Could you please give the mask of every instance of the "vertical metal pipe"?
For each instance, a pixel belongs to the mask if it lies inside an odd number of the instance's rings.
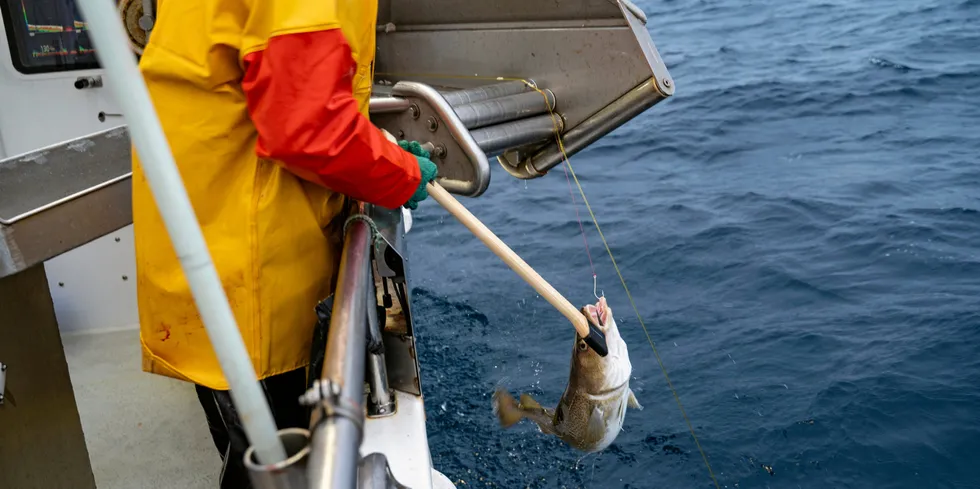
[[[367,367],[367,379],[370,389],[367,410],[369,416],[381,417],[393,414],[395,408],[388,382],[381,325],[378,318],[377,292],[373,277],[370,272],[374,271],[369,267],[369,277],[366,284],[367,288],[367,301],[368,353],[366,361]]]
[[[395,411],[395,401],[389,386],[385,362],[385,357],[384,353],[369,355],[368,360],[370,395],[368,409],[368,415],[375,417],[380,417],[392,415]]]
[[[371,229],[366,221],[354,220],[349,223],[345,237],[327,343],[321,380],[330,382],[336,389],[336,403],[344,409],[326,409],[327,416],[321,420],[320,410],[315,410],[312,426],[311,446],[308,475],[311,489],[355,489],[363,420],[362,406],[367,332],[368,281],[370,277],[370,261]],[[364,213],[366,205],[362,204],[356,212]],[[319,406],[328,405],[330,401],[322,401]]]

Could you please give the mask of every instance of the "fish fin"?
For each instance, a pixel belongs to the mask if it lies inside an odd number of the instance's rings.
[[[628,407],[636,409],[643,410],[643,406],[639,403],[632,389],[629,389],[628,400]]]
[[[521,395],[520,400],[520,408],[527,410],[545,410],[531,395],[525,393]]]
[[[601,439],[606,429],[605,421],[604,421],[602,409],[598,406],[594,406],[589,418],[587,430],[591,434],[590,438]]]
[[[555,434],[554,417],[554,411],[543,407],[531,396],[525,393],[521,395],[518,407],[520,409],[522,416],[536,423],[542,433],[549,434]]]
[[[546,409],[539,413],[524,413],[525,417],[536,423],[541,433],[552,435],[556,435],[558,433],[553,422],[554,413]]]
[[[559,404],[556,409],[554,417],[553,417],[556,430],[564,430],[565,423],[567,422],[568,412],[568,408],[566,404],[564,398]]]
[[[509,428],[518,422],[524,417],[524,413],[520,408],[517,402],[510,393],[502,389],[497,389],[493,396],[493,411],[497,416],[501,426],[505,428]]]

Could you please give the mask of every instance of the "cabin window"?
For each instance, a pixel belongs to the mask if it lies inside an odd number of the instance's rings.
[[[99,68],[92,42],[88,36],[87,27],[80,14],[80,9],[75,0],[0,0],[0,9],[14,67],[21,73],[30,74],[58,72]]]

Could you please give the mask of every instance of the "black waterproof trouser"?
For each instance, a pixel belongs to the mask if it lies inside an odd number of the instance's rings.
[[[250,445],[228,391],[218,391],[196,384],[197,395],[205,412],[211,435],[223,462],[223,466],[219,479],[219,489],[252,489],[244,463],[244,453]],[[264,379],[260,383],[271,408],[278,429],[293,428],[309,429],[310,410],[297,402],[307,387],[307,376],[305,367]]]

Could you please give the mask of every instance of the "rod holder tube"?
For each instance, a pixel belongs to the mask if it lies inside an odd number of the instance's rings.
[[[256,489],[308,489],[307,472],[310,435],[308,430],[300,428],[289,428],[278,431],[278,435],[285,449],[287,458],[281,462],[273,464],[260,464],[255,458],[254,446],[245,451],[244,464],[247,470],[252,486]]]
[[[474,130],[470,133],[481,149],[489,156],[496,156],[502,154],[508,150],[528,144],[544,141],[555,136],[556,132],[560,133],[564,127],[564,120],[558,115],[545,114],[529,118]]]
[[[127,120],[132,141],[141,160],[147,181],[187,280],[210,341],[229,386],[232,399],[241,419],[246,436],[255,450],[257,458],[262,464],[274,464],[286,459],[286,452],[278,436],[271,410],[258,383],[256,374],[223,288],[166,138],[156,114],[142,75],[139,71],[114,3],[110,0],[82,0],[80,4],[83,17],[91,28],[88,32],[97,50],[97,56],[104,71],[114,82],[108,86]]]
[[[367,361],[368,371],[368,381],[370,388],[370,395],[368,401],[367,412],[368,416],[375,417],[382,417],[389,416],[395,413],[396,409],[395,399],[389,385],[386,368],[385,357],[384,353],[378,354],[369,354]]]
[[[529,91],[533,91],[533,88],[523,81],[519,80],[514,80],[488,85],[444,93],[443,96],[448,103],[452,106],[458,106],[521,93]],[[529,83],[534,84],[533,80],[528,80]]]
[[[367,331],[368,282],[370,278],[370,248],[373,237],[369,224],[363,220],[351,220],[347,227],[339,270],[321,380],[336,390],[314,406],[308,476],[310,489],[355,489],[360,445],[363,433],[364,412],[362,407]],[[365,204],[360,204],[356,213],[367,215]]]
[[[543,89],[543,94],[538,92],[529,92],[457,106],[453,108],[460,120],[467,129],[475,129],[542,114],[555,109],[555,96],[549,89]]]
[[[377,296],[377,290],[374,282],[373,267],[369,267],[369,277],[365,285],[368,288],[367,293],[366,307],[367,329],[367,345],[369,351],[383,351],[383,341],[381,327],[379,323]]]
[[[369,279],[366,284],[368,288],[367,295],[367,325],[370,338],[369,344],[378,346],[372,351],[368,351],[366,362],[367,368],[367,378],[370,390],[370,394],[368,398],[367,415],[374,417],[388,416],[395,413],[395,403],[389,385],[387,374],[381,327],[378,316],[379,312],[376,300],[377,293],[373,279]]]

